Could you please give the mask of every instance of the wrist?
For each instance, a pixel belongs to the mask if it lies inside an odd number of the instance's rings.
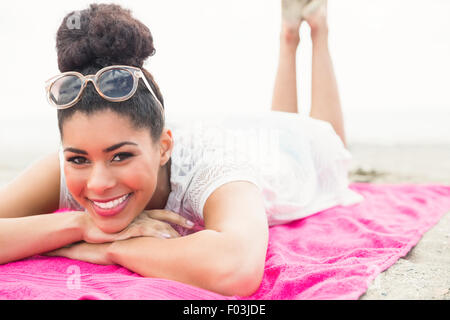
[[[106,248],[106,257],[111,263],[112,264],[119,264],[118,261],[118,252],[117,248],[120,241],[109,242]]]
[[[118,264],[113,253],[114,248],[113,247],[115,242],[109,242],[111,243],[107,243],[101,244],[105,246],[104,250],[105,260],[109,262],[106,264]]]
[[[81,240],[86,241],[85,236],[85,232],[87,223],[86,218],[87,214],[80,212],[74,212],[75,216],[75,223],[76,229],[79,235]]]
[[[61,218],[65,218],[62,226],[58,233],[61,234],[60,239],[64,239],[61,245],[62,246],[73,243],[78,242],[83,240],[83,236],[82,221],[83,214],[81,212],[77,212],[68,212],[60,213]]]

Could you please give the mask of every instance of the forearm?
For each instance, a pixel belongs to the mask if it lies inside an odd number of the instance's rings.
[[[2,264],[53,250],[75,242],[82,241],[81,217],[82,213],[76,212],[66,212],[55,214],[44,214],[19,218],[0,218],[0,264]]]
[[[230,254],[235,248],[236,242],[224,240],[225,234],[211,230],[203,230],[187,236],[173,239],[162,239],[147,237],[143,237],[114,242],[109,248],[109,259],[113,262],[121,265],[143,276],[170,279],[227,295],[232,294],[229,289],[234,285],[234,281],[239,278],[239,272],[233,267],[239,264],[232,260],[236,255]],[[246,267],[241,263],[242,271]]]

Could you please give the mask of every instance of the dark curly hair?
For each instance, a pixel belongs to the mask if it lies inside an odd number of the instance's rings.
[[[85,75],[94,74],[99,70],[109,65],[127,65],[141,68],[159,101],[164,105],[163,97],[152,75],[142,67],[145,59],[154,54],[153,38],[149,29],[139,21],[132,17],[130,10],[114,4],[91,4],[88,9],[80,11],[73,11],[65,16],[57,32],[56,45],[59,68],[61,72],[77,71]],[[157,102],[141,80],[135,94],[128,100],[121,102],[111,102],[104,99],[97,93],[92,83],[88,83],[78,103],[69,109],[58,110],[57,115],[60,134],[63,138],[63,123],[76,112],[81,112],[88,115],[102,110],[109,109],[130,119],[135,128],[148,128],[153,141],[157,141],[161,135],[164,125],[164,115]],[[77,17],[79,24],[73,28],[70,23],[73,17]]]

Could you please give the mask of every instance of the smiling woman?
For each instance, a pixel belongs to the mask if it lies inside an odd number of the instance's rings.
[[[92,4],[88,9],[68,14],[63,20],[56,36],[59,69],[62,73],[46,82],[49,103],[57,109],[61,143],[60,152],[41,159],[1,191],[1,196],[8,199],[0,204],[0,264],[37,254],[56,255],[103,264],[117,263],[143,275],[177,280],[225,294],[248,294],[255,290],[261,280],[267,243],[267,224],[260,195],[252,184],[243,184],[230,176],[211,190],[199,189],[198,185],[189,192],[180,170],[185,159],[177,158],[177,163],[172,165],[172,154],[174,143],[171,130],[165,126],[163,97],[151,74],[142,67],[144,60],[154,54],[153,39],[149,29],[131,16],[131,12],[116,5]],[[190,216],[179,205],[185,192],[194,203],[207,192],[208,204],[202,212],[205,219],[195,228]],[[222,204],[237,187],[244,201],[259,204],[250,208],[238,200],[234,209]],[[80,22],[76,29],[68,22],[76,16]],[[190,178],[205,164],[198,163],[197,168],[191,168]],[[248,232],[236,231],[249,223]],[[58,209],[65,209],[62,213],[45,215]],[[219,188],[226,183],[233,188]]]
[[[1,191],[0,216],[0,264],[39,254],[62,256],[102,264],[119,264],[144,276],[176,280],[227,295],[249,295],[257,289],[262,280],[268,241],[268,226],[293,221],[337,205],[352,204],[362,199],[348,188],[347,171],[351,156],[329,122],[299,116],[295,113],[272,111],[259,114],[215,117],[182,117],[165,122],[163,97],[152,75],[142,67],[145,59],[154,54],[153,39],[149,29],[131,16],[131,12],[116,5],[92,4],[88,9],[68,14],[63,20],[57,34],[58,67],[62,73],[46,82],[48,101],[57,111],[61,142],[60,152],[42,159]],[[280,72],[273,101],[279,107],[287,108],[282,99],[294,95],[284,92],[293,85],[280,86],[286,78]],[[80,22],[75,26],[69,23],[75,16]],[[50,214],[58,209],[65,212]]]
[[[68,193],[62,191],[60,199],[60,208],[72,208],[66,200],[71,199],[76,201],[78,209],[86,208],[96,225],[102,230],[109,233],[119,232],[129,225],[136,215],[144,210],[163,208],[170,192],[169,167],[164,165],[169,161],[170,152],[173,146],[170,129],[166,131],[161,139],[161,144],[155,145],[152,140],[148,129],[135,129],[128,119],[109,109],[89,116],[79,112],[74,114],[70,120],[63,127],[64,144],[63,165],[64,171],[61,176],[65,177],[67,188],[73,198],[67,197]]]

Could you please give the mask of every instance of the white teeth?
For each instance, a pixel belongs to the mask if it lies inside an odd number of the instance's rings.
[[[127,194],[118,199],[108,202],[105,203],[101,202],[92,201],[95,205],[103,209],[111,209],[118,206],[120,204],[127,198],[129,194]]]

